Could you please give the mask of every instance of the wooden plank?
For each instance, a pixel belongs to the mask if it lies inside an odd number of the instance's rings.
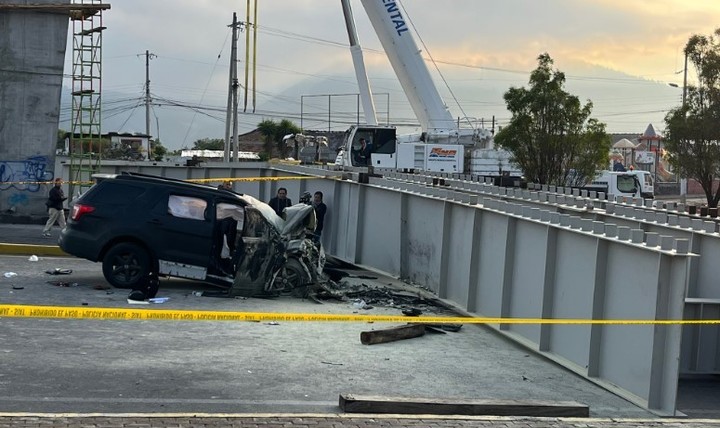
[[[362,332],[360,338],[362,344],[369,345],[407,339],[421,336],[425,334],[425,326],[421,324],[411,324],[379,330],[366,331]]]
[[[589,417],[589,406],[573,401],[517,400],[420,398],[369,396],[350,394],[341,394],[339,401],[340,408],[345,412],[351,413],[402,414],[472,415],[517,416],[556,417]]]

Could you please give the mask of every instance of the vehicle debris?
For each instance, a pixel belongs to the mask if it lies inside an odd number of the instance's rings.
[[[78,283],[73,283],[61,281],[47,281],[47,283],[54,286],[63,287],[77,287],[78,285]]]
[[[64,275],[71,274],[72,270],[70,269],[56,268],[52,270],[47,270],[45,273],[52,275]]]
[[[314,294],[309,297],[320,303],[326,300],[337,300],[350,303],[353,309],[369,309],[373,307],[383,307],[396,308],[413,312],[419,311],[418,315],[426,312],[440,314],[445,313],[450,314],[454,313],[440,302],[432,299],[423,297],[412,291],[400,290],[391,286],[375,285],[369,285],[365,283],[353,284],[345,280],[338,282],[327,280],[319,284]],[[364,301],[364,305],[359,304]]]

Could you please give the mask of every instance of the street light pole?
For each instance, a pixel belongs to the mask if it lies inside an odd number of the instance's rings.
[[[683,109],[685,108],[686,104],[687,82],[688,66],[688,56],[687,51],[685,51],[684,66],[683,92],[682,95],[682,105]]]

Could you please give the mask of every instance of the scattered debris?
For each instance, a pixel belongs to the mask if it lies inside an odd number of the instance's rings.
[[[128,304],[148,304],[150,303],[144,300],[136,300],[128,298],[127,301]]]
[[[15,290],[21,290],[25,288],[23,286],[13,285],[12,284],[12,289]]]
[[[63,287],[77,287],[78,285],[78,283],[72,283],[61,281],[47,281],[47,283],[54,286]]]
[[[279,325],[279,322],[275,321],[271,321],[271,322],[266,323],[266,325]]]
[[[102,284],[96,284],[98,285],[94,285],[92,288],[96,290],[109,290],[113,289],[110,286]],[[107,293],[110,294],[112,293]]]
[[[6,272],[3,274],[5,278],[12,278],[17,276],[18,274],[14,272]]]
[[[407,316],[411,316],[415,317],[420,315],[423,313],[422,311],[418,309],[413,307],[414,308],[405,309],[401,311],[403,314]]]
[[[321,361],[322,364],[333,365],[337,366],[341,366],[344,364],[342,363],[336,363],[324,361]]]
[[[56,275],[65,275],[73,273],[71,269],[56,268],[55,269],[46,271],[47,274]]]
[[[421,312],[454,314],[447,306],[436,300],[423,297],[412,291],[400,290],[391,286],[377,285],[369,285],[365,283],[351,284],[346,281],[336,282],[329,280],[322,283],[317,291],[310,295],[311,299],[319,303],[328,300],[336,300],[348,302],[352,305],[359,301],[365,302],[363,309],[369,309],[373,307],[386,307],[410,310],[420,310]],[[352,307],[356,310],[361,307]]]
[[[424,323],[425,326],[439,330],[447,331],[452,332],[457,332],[461,329],[462,325],[463,324],[450,324],[440,323],[436,324],[432,323]]]
[[[146,296],[144,292],[140,290],[133,290],[129,293],[128,297],[128,301],[132,300],[132,301],[136,302],[137,301],[142,301],[146,303]]]
[[[170,300],[170,298],[168,297],[157,297],[148,299],[148,300],[149,303],[158,304],[164,303]]]
[[[367,345],[390,342],[400,340],[423,336],[425,333],[425,326],[421,324],[409,324],[407,325],[399,326],[386,329],[361,332],[360,340],[362,344]]]
[[[31,255],[28,260],[29,261],[33,262],[37,262],[39,260],[38,256],[34,255]]]
[[[192,291],[192,295],[196,297],[202,297],[203,295],[203,291]]]

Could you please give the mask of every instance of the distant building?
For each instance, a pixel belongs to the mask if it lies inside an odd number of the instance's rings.
[[[181,158],[186,159],[191,159],[194,157],[200,161],[206,161],[210,162],[215,161],[224,161],[224,150],[181,150]],[[260,159],[259,154],[255,152],[241,151],[238,154],[238,160],[243,161],[259,161]]]

